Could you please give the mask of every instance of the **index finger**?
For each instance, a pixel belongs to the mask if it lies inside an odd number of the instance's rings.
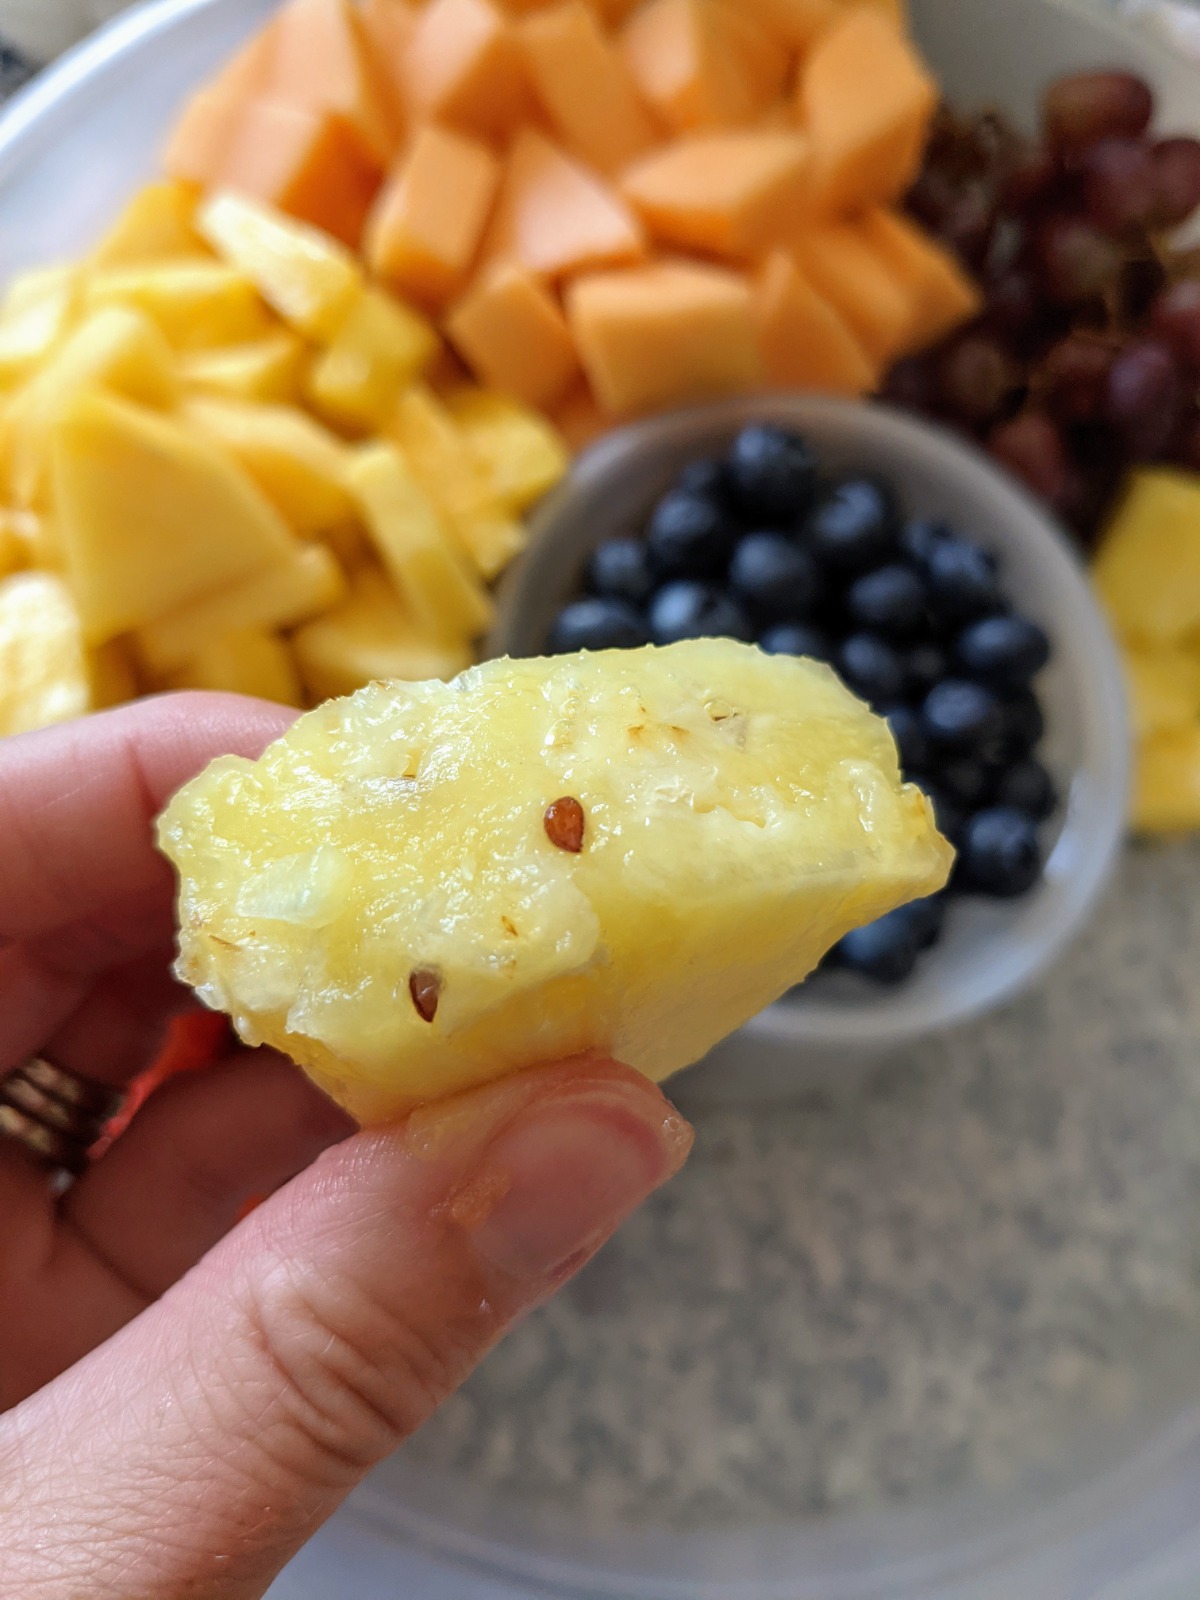
[[[232,695],[178,694],[141,702],[65,725],[5,740],[0,750],[0,939],[27,941],[98,916],[114,904],[161,898],[169,906],[172,890],[172,871],[154,847],[153,822],[171,795],[215,757],[228,752],[254,758],[296,718],[289,709]]]

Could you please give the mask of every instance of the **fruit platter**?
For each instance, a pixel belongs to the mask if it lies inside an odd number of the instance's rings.
[[[997,1134],[993,1076],[1087,1106],[1089,1076],[1115,1124],[1132,1116],[1120,1091],[1118,1063],[1163,1057],[1183,1076],[1200,1028],[1182,974],[1189,894],[1200,882],[1200,126],[1191,71],[1147,42],[1052,0],[1019,0],[985,21],[965,0],[168,0],[133,13],[35,84],[0,125],[0,736],[13,736],[144,696],[197,688],[268,698],[305,711],[381,680],[452,681],[475,662],[725,641],[819,663],[888,722],[903,776],[926,796],[957,861],[946,886],[844,934],[819,970],[681,1083],[715,1117],[704,1182],[731,1184],[725,1267],[715,1290],[679,1284],[674,1313],[649,1303],[655,1263],[671,1248],[671,1216],[653,1215],[629,1245],[622,1278],[517,1339],[509,1361],[358,1501],[364,1551],[373,1539],[414,1541],[461,1565],[460,1596],[1057,1597],[1066,1540],[1082,1571],[1100,1539],[1104,1504],[1122,1529],[1128,1557],[1105,1571],[1148,1571],[1154,1525],[1188,1531],[1173,1497],[1195,1481],[1194,1440],[1168,1428],[1194,1402],[1181,1351],[1198,1328],[1181,1240],[1149,1247],[1142,1276],[1098,1311],[1100,1357],[1079,1336],[1071,1375],[1044,1405],[1031,1380],[1011,1414],[1028,1421],[1044,1410],[1046,1435],[1028,1452],[988,1428],[959,1486],[949,1465],[986,1383],[967,1335],[935,1372],[937,1333],[915,1319],[898,1340],[909,1373],[935,1387],[900,1400],[899,1368],[839,1413],[833,1387],[781,1430],[762,1424],[754,1442],[727,1353],[736,1350],[793,1393],[797,1356],[774,1317],[860,1315],[827,1244],[777,1220],[834,1159],[812,1152],[798,1095],[825,1092],[801,1052],[837,1044],[833,1074],[936,1100],[938,1065],[963,1082],[946,1142],[974,1139],[1007,1183],[993,1235],[1030,1223],[1061,1180],[1063,1148],[1038,1161]],[[560,1414],[584,1417],[591,1448],[557,1418],[530,1454],[505,1433],[494,1396],[518,1381],[521,1351],[539,1382],[574,1360]],[[877,1173],[888,1294],[905,1303],[892,1228],[912,1197],[895,1154],[851,1168],[868,1185]],[[1186,1190],[1186,1149],[1162,1156],[1176,1189],[1116,1163],[1141,1227]],[[890,1487],[845,1443],[844,1418],[880,1383],[871,1460],[904,1457]],[[665,1459],[691,1452],[697,1464],[674,1503],[629,1396],[654,1393]],[[1026,1302],[979,1336],[999,1396]],[[932,1194],[967,1208],[968,1181],[923,1129]],[[730,1308],[740,1283],[765,1292],[773,1333],[759,1346]],[[952,1313],[979,1333],[971,1307],[1000,1277],[964,1266]],[[757,1244],[784,1260],[811,1299],[772,1298]],[[1149,1144],[1194,1114],[1159,1088]],[[800,1485],[789,1443],[811,1424],[822,1440]],[[1102,1211],[1085,1158],[1062,1201]],[[1131,1352],[1151,1323],[1166,1341],[1152,1374]],[[960,1385],[961,1417],[927,1399],[949,1371]],[[213,1047],[175,1038],[164,1072]],[[686,1372],[710,1385],[688,1426]],[[1066,1076],[1052,1090],[1030,1062],[1054,1056]],[[709,1355],[695,1355],[684,1314],[703,1324]],[[568,1516],[574,1473],[592,1485]]]

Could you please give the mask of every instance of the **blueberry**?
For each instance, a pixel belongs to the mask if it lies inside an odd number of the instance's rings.
[[[746,516],[788,526],[794,526],[808,509],[816,484],[816,460],[805,441],[787,430],[767,424],[754,424],[743,429],[734,442],[728,457],[727,472],[736,499]]]
[[[861,627],[873,629],[890,638],[906,638],[918,631],[925,616],[926,590],[922,580],[910,567],[891,563],[857,579],[847,592],[846,604],[849,617]]]
[[[663,586],[651,603],[649,615],[651,637],[656,645],[664,645],[687,639],[705,637],[729,637],[749,641],[753,635],[748,619],[740,606],[722,589],[710,584],[681,580]]]
[[[895,650],[883,640],[872,634],[862,632],[852,634],[844,640],[835,658],[838,671],[852,689],[874,706],[894,703],[903,697],[905,682],[902,662]]]
[[[835,487],[817,506],[808,522],[806,531],[811,547],[818,558],[834,569],[848,574],[866,571],[886,558],[894,548],[898,527],[898,516],[893,497],[883,485],[870,479],[847,479]]]
[[[1023,689],[1007,697],[1002,706],[1003,721],[999,743],[1001,760],[1012,762],[1029,754],[1039,745],[1045,733],[1045,719],[1039,701],[1031,689]]]
[[[919,713],[906,705],[887,709],[885,716],[897,745],[902,771],[907,775],[924,769],[929,760],[929,743]]]
[[[708,498],[680,491],[670,491],[657,505],[648,524],[647,539],[651,563],[659,577],[710,577],[718,575],[725,566],[731,542],[728,521],[718,505]]]
[[[1000,615],[987,617],[970,625],[959,637],[956,648],[957,661],[962,670],[980,681],[998,688],[1017,688],[1025,685],[1045,667],[1050,658],[1050,644],[1045,632],[1029,619],[1016,615]]]
[[[949,663],[945,652],[937,644],[923,643],[913,647],[904,656],[905,671],[910,694],[922,699],[926,693],[949,674]]]
[[[819,570],[812,556],[780,533],[752,533],[741,541],[736,550],[729,570],[729,582],[734,593],[759,613],[766,616],[800,618],[810,615],[821,599],[821,580]]]
[[[981,893],[1004,898],[1020,896],[1031,890],[1040,878],[1042,863],[1036,824],[1024,813],[1008,807],[998,807],[978,812],[968,823],[964,834],[960,861],[963,880],[967,887]]]
[[[809,625],[796,623],[779,623],[766,630],[760,637],[759,642],[763,650],[769,654],[804,656],[827,662],[832,658],[832,646],[827,636],[818,629]]]
[[[644,606],[655,585],[650,565],[648,548],[642,540],[633,538],[610,539],[597,548],[587,568],[586,584],[591,595],[622,600],[636,607]]]
[[[723,507],[732,493],[728,469],[724,462],[713,459],[703,458],[692,462],[684,468],[676,481],[676,488],[688,494],[710,499]]]
[[[964,753],[982,752],[1000,733],[1003,725],[1003,712],[997,697],[987,688],[965,680],[947,679],[933,688],[927,696],[922,707],[923,722],[932,745],[945,751]]]
[[[950,622],[960,622],[1001,610],[1004,604],[994,559],[981,549],[957,538],[940,540],[933,548],[925,565],[930,590],[931,608],[938,617]]]
[[[1048,818],[1054,811],[1058,803],[1058,797],[1052,778],[1039,761],[1027,757],[1011,767],[1002,775],[996,789],[996,804],[1020,811],[1040,822]]]
[[[967,821],[966,813],[952,799],[936,780],[931,780],[921,777],[920,785],[932,803],[936,822],[940,832],[955,845],[961,837]]]
[[[941,541],[953,537],[948,524],[932,520],[918,519],[908,523],[901,529],[898,542],[902,554],[919,567],[925,567],[935,546]]]
[[[649,636],[644,622],[635,609],[623,601],[606,598],[589,598],[570,603],[558,616],[550,638],[549,651],[553,654],[570,653],[581,650],[601,650],[613,648],[634,648],[649,643]]]
[[[939,894],[909,903],[901,909],[903,914],[911,923],[919,950],[930,949],[939,939],[943,930],[948,909],[945,895]]]
[[[848,969],[882,984],[897,984],[909,977],[915,968],[919,953],[919,939],[914,919],[903,914],[906,908],[901,908],[862,928],[857,929],[846,935],[837,946],[839,964]]]
[[[982,763],[966,755],[943,763],[937,769],[937,779],[943,790],[955,804],[967,811],[977,810],[988,801],[993,789],[993,777],[988,768]]]

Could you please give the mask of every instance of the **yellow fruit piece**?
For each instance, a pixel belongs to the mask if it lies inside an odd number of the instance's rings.
[[[356,1116],[369,1123],[530,1064],[600,1048],[658,1080],[694,1060],[809,973],[826,950],[850,929],[945,884],[952,858],[920,790],[903,784],[889,730],[823,666],[721,639],[643,650],[484,664],[451,684],[378,684],[305,717],[257,763],[224,757],[177,795],[160,822],[159,842],[180,872],[181,975],[212,1008],[228,1011],[245,1041],[281,1047]],[[560,798],[578,801],[585,824],[579,853],[553,843],[544,819]],[[415,1007],[410,985],[419,974],[437,991],[436,1014]]]
[[[164,679],[201,655],[208,641],[221,634],[251,630],[265,631],[290,629],[341,603],[347,592],[346,579],[334,555],[322,545],[297,545],[284,562],[270,565],[254,575],[190,605],[174,610],[137,631],[134,637],[138,656],[151,673]]]
[[[193,350],[251,341],[269,334],[274,324],[255,287],[238,271],[220,262],[202,260],[160,263],[98,272],[90,277],[85,288],[85,306],[89,311],[111,306],[129,306],[146,313],[177,349]]]
[[[240,694],[296,707],[304,705],[303,693],[291,651],[285,642],[273,634],[252,630],[239,630],[213,636],[176,676],[172,686],[181,689],[195,689]]]
[[[67,577],[81,614],[87,643],[97,645],[287,559],[295,543],[281,517],[244,470],[190,427],[123,400],[97,394],[79,397],[55,426],[51,445],[56,513],[65,548]]]
[[[1137,754],[1133,825],[1136,831],[1153,834],[1177,834],[1200,830],[1200,722],[1193,722],[1190,726],[1157,733],[1142,741]]]
[[[300,409],[284,406],[262,405],[229,400],[195,398],[184,403],[180,415],[212,441],[226,448],[248,472],[290,525],[301,536],[315,535],[354,516],[354,503],[345,482],[350,453],[344,443]]]
[[[1200,476],[1161,467],[1136,471],[1099,549],[1092,575],[1117,633],[1129,640],[1159,647],[1179,644],[1200,627]]]
[[[0,582],[0,737],[25,732],[81,716],[91,707],[89,677],[79,616],[69,591],[60,578],[47,573],[20,573]]]
[[[145,314],[126,307],[110,307],[91,314],[17,395],[4,425],[11,498],[22,507],[43,507],[48,489],[48,438],[61,413],[82,393],[96,389],[110,390],[149,406],[172,406],[178,397],[178,381],[171,349],[160,329]]]
[[[425,384],[414,384],[402,393],[388,430],[400,446],[414,476],[442,514],[462,553],[490,580],[499,569],[494,565],[499,547],[515,543],[511,530],[497,539],[497,520],[510,521],[508,514],[489,489],[484,468],[446,404]],[[523,544],[523,532],[515,542]]]
[[[529,541],[526,526],[502,508],[498,507],[462,513],[453,520],[453,531],[457,547],[464,551],[475,569],[486,582],[491,582],[501,575],[517,556],[525,550]]]
[[[348,480],[380,557],[417,621],[431,633],[469,640],[481,635],[490,625],[495,614],[488,595],[454,548],[437,509],[416,478],[401,452],[392,444],[364,446],[350,466]]]
[[[139,691],[137,677],[127,644],[124,640],[114,640],[88,652],[87,660],[91,708],[97,710],[110,708],[127,702],[135,698]]]
[[[179,372],[185,390],[252,402],[296,403],[300,400],[303,380],[308,363],[308,349],[297,336],[282,328],[265,338],[249,343],[183,353],[179,359]]]
[[[340,242],[308,225],[293,220],[254,200],[223,192],[203,202],[197,215],[197,229],[219,256],[242,273],[287,324],[321,343],[335,337],[359,292],[363,273],[353,254]]]
[[[498,393],[466,387],[451,394],[447,403],[451,414],[483,470],[486,489],[502,507],[513,513],[524,512],[560,481],[569,469],[570,456],[565,442],[555,428],[541,415]]]
[[[378,289],[367,289],[360,294],[332,342],[314,364],[308,383],[308,396],[318,410],[350,429],[376,430],[387,425],[402,390],[421,375],[438,349],[438,339],[428,320]]]
[[[1122,653],[1135,735],[1139,738],[1189,725],[1200,715],[1200,654],[1177,649],[1156,651],[1128,648]]]
[[[181,182],[165,180],[147,185],[134,196],[93,253],[90,264],[97,269],[137,266],[159,261],[210,257],[194,226],[197,202],[196,189]]]
[[[0,388],[8,387],[27,378],[38,364],[46,359],[68,330],[78,311],[82,273],[76,266],[59,266],[28,272],[17,278],[10,287],[0,310]]]
[[[0,509],[0,577],[6,577],[32,564],[32,542],[27,520],[30,514],[12,510]]]

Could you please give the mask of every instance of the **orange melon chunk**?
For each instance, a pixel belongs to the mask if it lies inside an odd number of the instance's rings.
[[[809,148],[804,137],[795,133],[736,132],[696,135],[682,139],[634,165],[624,176],[621,188],[655,237],[674,245],[695,247],[737,259],[756,256],[795,229],[795,216],[804,203],[808,186]]]
[[[555,130],[566,145],[601,172],[613,172],[645,152],[656,142],[657,130],[636,89],[623,57],[603,30],[594,12],[581,0],[563,0],[526,21],[519,33],[531,82]]]
[[[780,250],[767,259],[757,281],[755,305],[762,353],[770,380],[777,385],[851,396],[869,393],[878,385],[878,373],[841,315],[806,280],[790,256]]]
[[[274,19],[259,30],[238,50],[206,86],[208,92],[223,93],[247,99],[266,91],[273,58],[278,19]]]
[[[247,103],[245,97],[236,90],[215,88],[200,90],[192,96],[174,125],[163,153],[163,165],[167,176],[179,182],[211,186],[219,181],[227,154],[239,130]]]
[[[373,271],[405,293],[438,305],[462,283],[477,253],[500,180],[501,163],[487,145],[431,123],[418,132],[406,156],[378,198],[368,227],[367,256]]]
[[[398,141],[398,129],[393,125],[391,107],[357,8],[347,0],[290,0],[276,16],[266,88],[267,98],[341,118],[361,143],[363,157],[382,168],[388,164]]]
[[[587,377],[600,404],[614,415],[632,415],[752,389],[762,376],[750,286],[744,277],[724,269],[683,262],[664,262],[636,269],[583,276],[571,285],[567,296],[568,318]]]
[[[492,224],[483,248],[486,261],[514,261],[535,274],[556,277],[590,267],[633,263],[646,254],[646,242],[642,226],[624,203],[595,176],[542,135],[528,128],[515,139],[506,164]]]
[[[578,361],[570,332],[557,301],[542,283],[518,266],[502,264],[489,271],[453,312],[446,323],[447,335],[482,382],[540,410],[552,410],[579,377]]]
[[[402,67],[407,100],[415,116],[435,118],[485,138],[506,136],[520,121],[529,107],[529,91],[513,26],[489,0],[431,0],[420,12]]]
[[[839,14],[838,0],[740,0],[744,13],[753,19],[766,31],[793,49],[805,49],[820,31],[831,23]]]
[[[404,72],[404,60],[417,25],[417,9],[409,0],[365,0],[360,12],[362,29],[373,60],[381,93],[385,98],[393,129],[402,129],[408,121],[407,87]]]
[[[719,0],[649,0],[630,19],[623,30],[622,45],[628,66],[642,95],[669,126],[679,132],[734,126],[748,122],[765,106],[761,65],[732,37],[737,27]]]
[[[914,322],[914,302],[873,247],[860,224],[830,224],[804,232],[793,244],[796,261],[813,286],[843,317],[871,359],[882,365],[908,346]]]
[[[894,213],[882,209],[870,212],[863,222],[864,235],[899,282],[908,292],[913,303],[913,323],[904,349],[915,352],[941,340],[953,329],[977,315],[982,304],[981,292],[950,253],[909,221]]]
[[[577,454],[583,451],[612,427],[612,418],[602,411],[586,382],[581,382],[567,397],[553,415],[554,426],[572,453]]]
[[[716,39],[737,60],[749,86],[757,116],[766,110],[782,94],[791,64],[791,50],[775,33],[764,28],[740,0],[716,0],[713,21]]]
[[[902,33],[874,8],[853,5],[837,23],[818,37],[804,64],[797,90],[797,110],[814,146],[814,203],[829,214],[846,214],[895,199],[907,189],[917,173],[937,95],[937,86]]]

